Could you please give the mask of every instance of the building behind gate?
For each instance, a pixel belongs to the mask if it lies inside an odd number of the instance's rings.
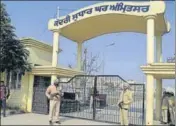
[[[82,74],[84,73],[80,71],[75,68],[71,69],[62,67],[63,66],[53,67],[51,66],[52,62],[52,56],[53,46],[49,45],[44,42],[39,41],[32,38],[22,38],[21,41],[29,51],[30,55],[29,56],[29,61],[32,65],[32,71],[27,73],[25,73],[25,75],[20,77],[20,80],[18,86],[12,86],[15,85],[16,83],[16,78],[14,77],[12,81],[12,85],[11,93],[10,97],[7,102],[8,106],[13,107],[17,107],[28,112],[32,112],[32,104],[34,100],[39,100],[37,99],[33,99],[33,94],[39,93],[37,91],[41,92],[40,91],[33,88],[39,85],[41,87],[40,88],[48,86],[51,82],[50,79],[53,74],[59,76],[57,77],[62,77],[63,81],[65,80],[65,81],[74,76],[78,74]],[[63,50],[59,49],[59,53]],[[2,76],[1,74],[2,78],[4,78],[3,74]]]

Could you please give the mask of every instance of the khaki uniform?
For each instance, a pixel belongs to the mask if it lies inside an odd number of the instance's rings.
[[[128,112],[130,108],[130,105],[133,101],[133,96],[131,95],[133,95],[132,91],[131,91],[128,89],[124,91],[121,93],[119,104],[121,102],[123,102],[122,107],[121,109],[120,107],[120,119],[121,125],[128,125],[129,124],[128,117]]]
[[[60,101],[61,99],[60,95],[55,95],[57,96],[52,97],[52,94],[57,93],[61,94],[60,90],[62,89],[58,89],[55,85],[50,85],[47,89],[45,95],[46,93],[46,95],[50,100],[49,115],[49,121],[52,121],[55,117],[56,121],[59,121],[60,105]]]
[[[170,96],[168,100],[169,106],[170,119],[170,123],[174,125],[175,123],[175,101],[174,96],[171,96],[171,98]]]
[[[163,96],[162,105],[161,109],[162,107],[162,122],[167,123],[168,123],[168,110],[169,106],[167,105],[169,105],[168,100],[168,96]]]

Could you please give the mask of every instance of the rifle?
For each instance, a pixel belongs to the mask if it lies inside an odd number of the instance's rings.
[[[54,93],[49,95],[53,98],[54,97],[58,98],[58,94],[60,96],[62,95],[59,93]]]
[[[122,108],[123,102],[121,102],[118,104],[119,108],[123,109]]]

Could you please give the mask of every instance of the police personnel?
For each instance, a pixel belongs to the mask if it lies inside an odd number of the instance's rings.
[[[169,125],[174,125],[175,123],[175,119],[176,121],[175,116],[175,105],[174,92],[170,91],[169,93],[170,93],[168,101],[169,105],[170,121],[169,123],[171,124]]]
[[[123,90],[121,94],[119,104],[118,104],[120,108],[120,119],[121,125],[129,125],[128,116],[128,112],[130,108],[130,105],[133,101],[133,94],[131,90],[130,89],[130,85],[127,83],[126,82],[123,86]]]
[[[49,124],[52,125],[53,123],[53,119],[55,116],[56,120],[56,123],[60,124],[59,116],[60,112],[61,93],[61,89],[58,88],[60,88],[59,85],[59,81],[57,78],[54,82],[54,84],[50,85],[47,89],[45,95],[46,93],[47,98],[50,100],[49,115]]]
[[[161,123],[166,124],[168,123],[168,113],[169,105],[168,100],[169,96],[168,98],[168,94],[165,90],[163,93],[162,101],[161,105],[162,104],[161,108],[162,110],[161,109],[162,115]]]

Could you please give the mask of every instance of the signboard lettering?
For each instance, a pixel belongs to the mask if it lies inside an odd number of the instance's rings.
[[[122,11],[123,13],[128,12],[135,12],[139,13],[142,12],[144,13],[149,11],[149,7],[150,7],[149,5],[141,6],[131,5],[127,5],[121,2],[119,3],[114,4],[116,5],[107,5],[97,6],[93,8],[88,8],[90,9],[83,10],[77,13],[72,15],[68,15],[63,19],[58,19],[54,22],[54,26],[57,26],[69,23],[71,20],[71,19],[75,21],[80,17],[84,17],[85,15],[92,14],[93,10],[95,12],[105,12],[109,10],[110,11]]]

